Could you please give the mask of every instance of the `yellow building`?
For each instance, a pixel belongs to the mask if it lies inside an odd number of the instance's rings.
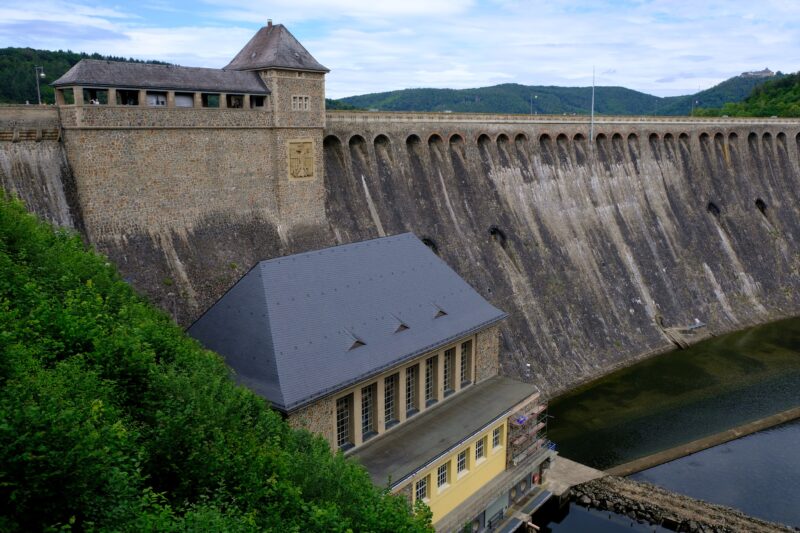
[[[507,315],[491,305],[412,234],[403,234],[260,262],[190,328],[189,333],[225,357],[241,382],[265,397],[295,426],[317,432],[367,468],[375,484],[405,495],[411,501],[422,500],[432,509],[435,528],[441,531],[461,530],[469,523],[474,531],[491,530],[504,519],[508,507],[532,496],[554,454],[543,435],[543,409],[536,386],[499,375],[499,324]]]

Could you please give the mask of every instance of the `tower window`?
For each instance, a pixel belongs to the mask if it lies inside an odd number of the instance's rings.
[[[302,96],[296,95],[292,97],[292,111],[308,111],[310,108],[310,96]]]

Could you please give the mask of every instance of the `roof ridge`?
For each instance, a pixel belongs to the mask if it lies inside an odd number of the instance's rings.
[[[262,260],[257,263],[257,265],[278,263],[289,258],[304,258],[325,253],[333,253],[341,250],[347,247],[360,247],[375,244],[379,241],[384,242],[404,237],[408,238],[410,236],[417,238],[411,231],[398,234],[392,235],[361,241],[339,244],[325,248],[303,252]]]

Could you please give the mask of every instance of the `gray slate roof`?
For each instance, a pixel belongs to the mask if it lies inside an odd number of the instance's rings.
[[[492,306],[411,233],[398,235],[259,262],[188,329],[188,333],[210,349],[220,353],[235,371],[239,381],[267,399],[278,409],[288,412],[363,380],[388,368],[470,334],[502,319],[506,314]],[[397,331],[402,322],[408,329]]]
[[[258,31],[245,46],[225,68],[232,70],[256,70],[268,68],[284,68],[296,70],[319,72],[329,72],[329,70],[318,62],[282,24],[269,24]]]
[[[64,86],[122,87],[128,88],[196,91],[259,94],[266,94],[270,92],[257,73],[240,71],[152,64],[83,59],[52,84],[57,87]]]

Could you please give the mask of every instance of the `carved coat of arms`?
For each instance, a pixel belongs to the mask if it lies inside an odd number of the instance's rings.
[[[289,159],[289,174],[290,178],[295,179],[314,178],[314,154],[312,141],[291,141],[288,143]]]

